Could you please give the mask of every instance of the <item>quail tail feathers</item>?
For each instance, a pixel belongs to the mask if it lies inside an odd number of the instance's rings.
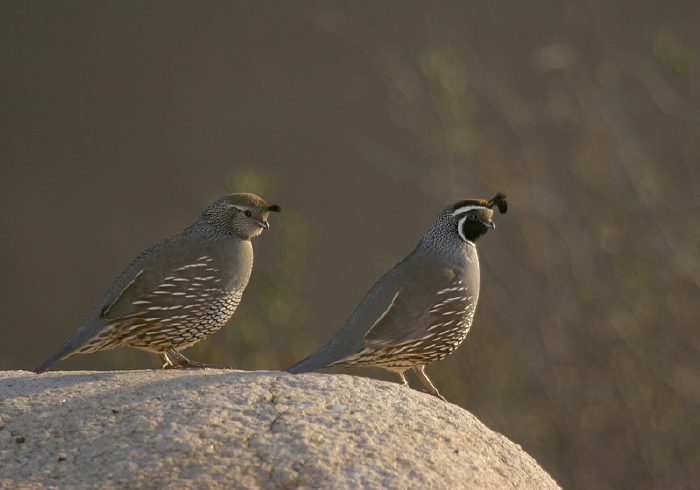
[[[333,343],[327,344],[312,355],[300,361],[286,370],[293,374],[305,373],[315,371],[334,363],[342,359],[353,352],[349,349],[345,350],[338,349]]]
[[[89,341],[90,338],[96,333],[84,328],[81,328],[68,340],[60,347],[44,362],[40,366],[33,370],[35,373],[39,374],[44,372],[57,362],[69,356],[78,349]]]

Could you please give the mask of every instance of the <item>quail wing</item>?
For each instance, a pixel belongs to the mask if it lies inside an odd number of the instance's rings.
[[[454,270],[447,268],[440,268],[421,272],[408,279],[394,296],[390,303],[364,337],[366,347],[378,349],[397,345],[410,340],[419,339],[450,327],[453,323],[460,320],[455,317],[458,313],[467,310],[469,301],[466,290],[458,279]]]
[[[113,300],[102,309],[100,317],[108,322],[139,316],[146,313],[152,316],[166,316],[176,314],[176,310],[187,309],[189,304],[193,304],[222,290],[221,280],[216,273],[218,269],[213,258],[204,252],[194,260],[178,260],[171,263],[166,267],[161,263],[157,269],[144,264],[142,268],[137,268],[132,280],[126,284]]]

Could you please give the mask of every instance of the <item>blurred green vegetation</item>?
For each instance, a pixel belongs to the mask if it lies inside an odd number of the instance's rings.
[[[240,307],[226,328],[185,352],[190,358],[245,369],[284,369],[328,341],[377,278],[409,251],[441,207],[457,199],[507,193],[511,209],[479,243],[483,287],[473,329],[458,352],[426,370],[444,395],[527,450],[565,488],[695,488],[700,480],[700,118],[700,33],[696,3],[679,1],[449,2],[308,1],[292,4],[265,1],[206,8],[173,1],[166,16],[135,3],[109,15],[95,7],[69,19],[28,13],[0,17],[7,40],[17,39],[1,79],[16,77],[4,101],[7,139],[1,160],[14,163],[1,183],[2,228],[11,232],[3,243],[3,325],[9,325],[0,367],[16,369],[38,361],[69,336],[106,286],[105,282],[147,245],[187,225],[195,212],[226,191],[254,191],[284,208],[270,219],[271,229],[255,240],[256,266]],[[65,361],[60,367],[139,368],[158,365],[154,356],[127,349]],[[394,380],[387,372],[360,369],[337,371]],[[46,61],[66,59],[68,52],[76,67]],[[156,230],[165,213],[171,221]]]
[[[475,412],[486,424],[518,441],[567,488],[674,488],[695,486],[700,450],[700,309],[698,298],[700,223],[698,124],[699,120],[698,36],[680,19],[656,23],[648,17],[640,34],[617,28],[615,8],[572,9],[561,28],[575,32],[587,23],[600,45],[589,49],[565,35],[533,48],[524,59],[470,42],[469,30],[459,31],[460,20],[445,5],[441,14],[423,12],[422,43],[411,47],[371,27],[344,8],[330,8],[316,18],[325,31],[361,48],[385,83],[385,104],[377,111],[406,133],[426,159],[424,164],[386,145],[370,132],[357,132],[352,143],[359,156],[378,171],[430,196],[441,205],[464,196],[463,189],[507,190],[513,211],[499,218],[499,229],[482,240],[483,292],[474,328],[460,352],[428,370],[449,399]],[[519,69],[535,70],[536,78],[519,85],[522,75],[501,67],[500,54]],[[515,12],[502,12],[501,23],[518,22]],[[324,327],[309,343],[330,337]],[[352,370],[353,374],[376,375],[373,371]]]

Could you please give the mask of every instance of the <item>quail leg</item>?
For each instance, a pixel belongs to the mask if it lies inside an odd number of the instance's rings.
[[[409,388],[411,388],[410,387],[406,379],[403,371],[397,371],[396,373],[400,378],[401,383],[404,387]]]
[[[443,401],[447,401],[438,391],[432,383],[427,376],[424,371],[425,365],[421,365],[419,366],[415,366],[413,369],[419,379],[423,384],[427,390],[428,393],[442,400]]]
[[[218,369],[230,369],[230,367],[226,365],[214,365],[202,363],[190,360],[183,355],[172,348],[170,348],[165,352],[158,354],[163,362],[163,369],[205,369],[209,368]]]

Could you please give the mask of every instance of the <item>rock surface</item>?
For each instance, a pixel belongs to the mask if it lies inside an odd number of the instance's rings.
[[[459,407],[395,384],[352,376],[315,374],[293,376],[282,372],[194,371],[56,372],[38,375],[22,371],[0,371],[0,488],[43,487],[230,488],[558,488],[555,482],[517,445],[484,427],[476,418]]]

